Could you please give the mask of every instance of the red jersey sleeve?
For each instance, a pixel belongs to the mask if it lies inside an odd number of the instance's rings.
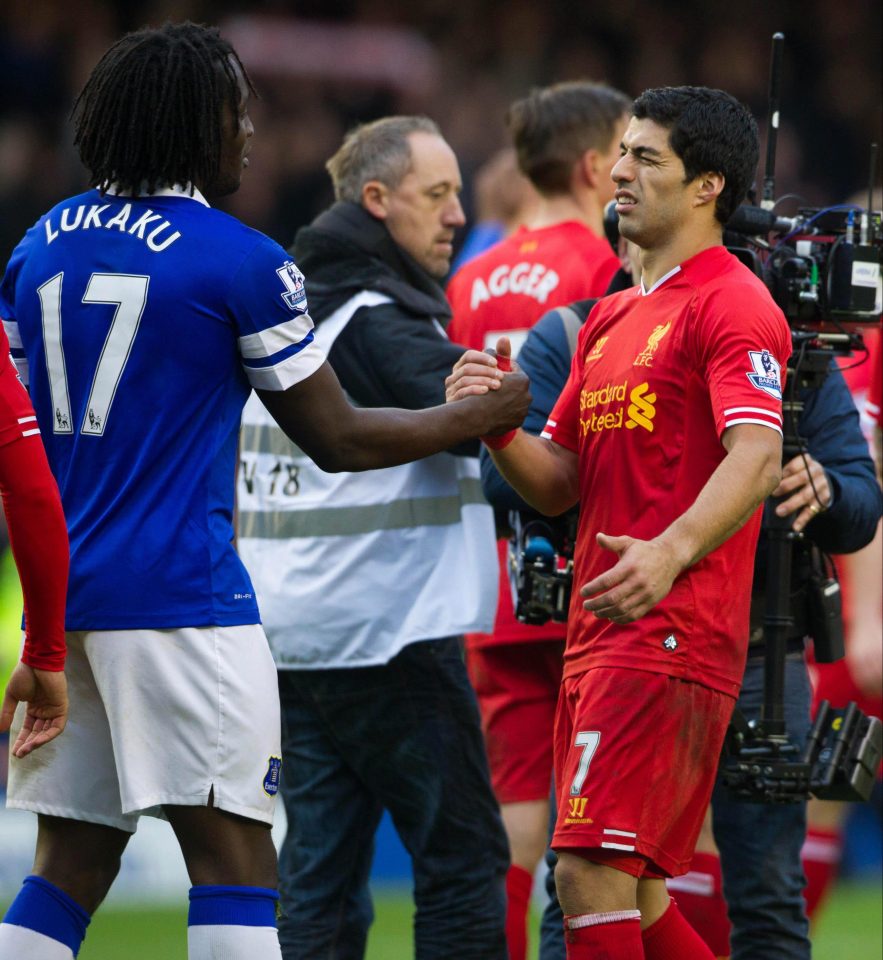
[[[25,612],[25,643],[21,660],[33,668],[53,670],[63,670],[65,655],[64,618],[69,561],[68,539],[59,493],[41,442],[35,414],[10,357],[6,340],[1,331],[0,356],[8,358],[0,361],[0,488],[12,549],[22,586]]]
[[[782,396],[787,362],[791,352],[790,332],[784,317],[767,292],[759,283],[737,281],[713,287],[698,306],[694,331],[697,368],[703,372],[708,387],[716,428],[720,437],[727,428],[741,424],[763,425],[782,433]]]

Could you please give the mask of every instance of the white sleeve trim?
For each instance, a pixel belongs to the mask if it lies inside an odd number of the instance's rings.
[[[279,324],[254,333],[239,337],[239,346],[241,356],[246,359],[262,359],[270,356],[301,341],[313,328],[313,323],[308,314],[304,313]]]
[[[312,375],[326,360],[325,354],[313,341],[302,350],[273,366],[260,368],[243,367],[251,385],[255,390],[284,391]]]
[[[782,416],[778,412],[764,408],[749,406],[740,406],[723,410],[725,418],[736,413],[756,413],[765,415],[776,419],[780,424],[782,421]]]
[[[726,420],[724,426],[726,429],[735,425],[748,423],[760,425],[770,428],[782,435],[783,431],[779,425],[772,422],[754,418],[736,418],[738,419]]]

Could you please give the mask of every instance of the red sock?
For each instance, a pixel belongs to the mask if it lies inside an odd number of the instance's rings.
[[[507,910],[506,917],[506,937],[508,948],[509,960],[526,960],[527,946],[527,919],[533,882],[533,875],[524,868],[513,864],[509,868],[506,879]]]
[[[640,913],[636,910],[611,913],[589,914],[577,916],[564,916],[564,929],[567,960],[645,960],[640,927]],[[573,928],[572,923],[584,924]]]
[[[727,906],[722,893],[720,858],[715,853],[695,853],[690,870],[686,875],[667,881],[668,890],[675,896],[679,910],[712,951],[716,957],[728,957],[730,953],[729,939],[730,935],[730,924],[727,913]]]
[[[802,851],[802,861],[807,883],[804,893],[807,907],[807,915],[812,919],[816,910],[822,902],[837,874],[842,852],[842,835],[840,830],[810,827]]]
[[[645,960],[715,960],[714,955],[699,935],[690,925],[680,912],[673,898],[668,908],[662,916],[642,933]]]

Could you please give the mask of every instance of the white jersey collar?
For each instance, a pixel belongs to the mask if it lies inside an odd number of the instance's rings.
[[[645,288],[643,278],[641,280],[641,295],[646,296],[652,293],[681,270],[681,266],[677,265],[658,280],[648,289]]]
[[[211,206],[195,185],[189,184],[176,184],[159,187],[151,193],[147,193],[146,189],[139,192],[138,197],[154,197],[181,196],[198,201],[206,207]],[[121,191],[115,183],[106,185],[105,194],[117,196],[132,196],[132,191]],[[146,183],[142,183],[142,187],[146,187]]]

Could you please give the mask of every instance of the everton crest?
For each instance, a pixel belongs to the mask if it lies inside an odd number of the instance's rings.
[[[263,790],[269,796],[275,796],[278,792],[282,761],[281,757],[270,756],[269,761],[268,768],[263,781]]]

